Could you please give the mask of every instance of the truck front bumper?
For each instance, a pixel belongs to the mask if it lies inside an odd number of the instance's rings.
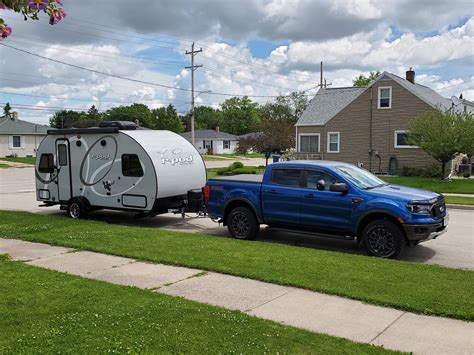
[[[440,222],[432,224],[405,224],[403,225],[408,241],[413,244],[416,244],[433,239],[435,239],[441,235],[447,232],[448,228],[449,218],[450,217],[446,216]]]

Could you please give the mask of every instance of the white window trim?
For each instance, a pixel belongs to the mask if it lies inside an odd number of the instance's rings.
[[[226,149],[226,150],[231,149],[231,140],[223,140],[223,149]],[[228,147],[226,148],[225,146],[225,142],[228,142]]]
[[[321,143],[321,137],[320,133],[300,133],[302,134],[298,134],[298,152],[309,153],[320,153],[321,151],[320,147]],[[318,148],[317,152],[305,152],[301,151],[301,137],[304,136],[318,136]]]
[[[25,149],[25,136],[17,134],[14,134],[9,136],[9,149],[12,150],[21,150]],[[20,145],[19,147],[15,147],[13,143],[13,137],[15,136],[20,137]]]
[[[378,109],[391,109],[392,105],[392,86],[386,86],[382,87],[378,87],[378,94],[377,105]],[[389,106],[387,107],[382,107],[380,106],[381,94],[381,90],[383,89],[389,89]]]
[[[340,151],[340,132],[328,132],[327,135],[327,153],[339,153]],[[337,134],[337,148],[339,148],[335,151],[330,150],[330,135],[335,135],[333,134]]]
[[[416,149],[420,147],[413,145],[398,145],[397,142],[397,134],[402,133],[406,134],[409,131],[403,130],[395,130],[394,133],[394,148],[403,149]]]

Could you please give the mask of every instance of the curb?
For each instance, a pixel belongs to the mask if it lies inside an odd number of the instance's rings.
[[[469,205],[451,204],[446,204],[447,208],[452,209],[470,210],[473,210],[474,212],[474,205]]]

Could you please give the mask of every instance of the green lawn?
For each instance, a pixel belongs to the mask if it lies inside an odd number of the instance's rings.
[[[27,164],[35,165],[35,157],[1,157],[0,160],[22,163]]]
[[[12,167],[10,165],[6,164],[0,163],[0,168],[7,168]]]
[[[27,213],[0,211],[0,236],[59,245],[129,257],[148,261],[185,266],[235,275],[285,285],[309,289],[420,313],[474,320],[474,300],[472,289],[474,282],[474,272],[470,271],[394,260],[386,260],[370,257],[254,241],[240,241],[235,239],[168,231],[158,229],[123,226],[85,220],[74,220],[64,217],[45,216]]]
[[[449,181],[446,180],[444,181],[437,179],[430,178],[410,177],[380,177],[385,181],[392,184],[401,185],[424,189],[429,190],[440,193],[457,193],[474,194],[474,179],[456,179]]]
[[[450,196],[445,196],[445,200],[447,204],[451,204],[470,205],[474,205],[474,196],[472,197],[451,196]]]
[[[219,308],[135,288],[119,286],[60,273],[8,260],[0,255],[1,296],[0,301],[0,353],[75,353],[79,354],[94,353],[261,353],[327,353],[375,354],[389,352],[381,348],[353,342],[343,339],[301,330],[245,315],[237,311],[229,311]]]
[[[215,155],[202,155],[203,160],[206,161],[222,161],[231,160]],[[231,163],[230,161],[229,164]]]

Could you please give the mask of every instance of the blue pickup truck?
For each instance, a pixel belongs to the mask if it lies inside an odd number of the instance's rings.
[[[397,256],[404,245],[414,245],[427,240],[434,239],[448,230],[448,215],[443,196],[434,192],[388,184],[369,172],[350,164],[328,161],[296,161],[275,163],[268,166],[263,176],[255,175],[240,175],[209,179],[204,190],[207,210],[211,217],[224,223],[233,237],[240,239],[253,239],[258,235],[260,224],[265,224],[272,228],[347,239],[356,239],[362,243],[369,255],[392,259]]]

